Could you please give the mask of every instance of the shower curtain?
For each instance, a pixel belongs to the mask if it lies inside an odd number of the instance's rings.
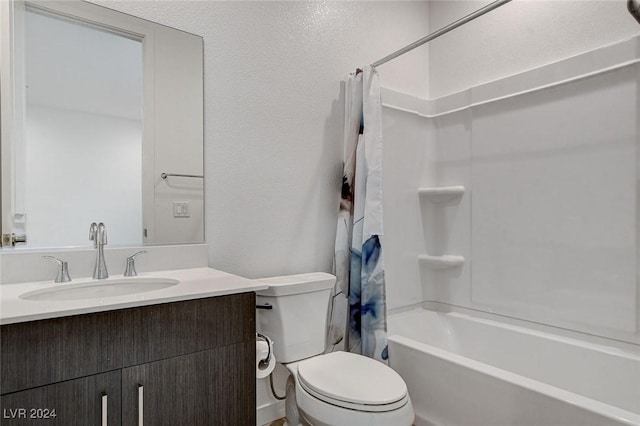
[[[349,350],[385,362],[388,357],[386,333],[386,307],[383,250],[382,197],[382,153],[380,89],[378,75],[373,67],[369,66],[351,75],[346,83],[345,98],[344,145],[344,166],[341,198],[335,248],[334,267],[337,280],[332,296],[330,324],[328,338],[329,350]]]

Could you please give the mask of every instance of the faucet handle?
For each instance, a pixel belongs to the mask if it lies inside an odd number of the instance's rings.
[[[145,250],[141,250],[126,258],[126,268],[124,274],[124,276],[136,276],[137,272],[135,268],[135,257],[140,254],[145,254],[148,252]]]
[[[51,259],[58,262],[59,267],[57,275],[54,281],[56,283],[60,283],[72,281],[69,275],[68,262],[52,256],[44,255],[43,258],[47,259]]]
[[[98,241],[97,240],[97,231],[98,227],[96,223],[97,222],[94,222],[90,224],[89,235],[89,240],[93,242],[94,248],[97,248]]]
[[[97,225],[97,240],[98,244],[107,245],[107,235],[105,223],[101,222]]]

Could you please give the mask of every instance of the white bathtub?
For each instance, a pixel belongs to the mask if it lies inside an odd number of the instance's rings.
[[[390,315],[388,319],[390,364],[406,380],[416,413],[416,425],[468,426],[537,425],[570,426],[640,425],[640,355],[634,351],[629,351],[455,312],[442,313],[424,309],[415,310]]]

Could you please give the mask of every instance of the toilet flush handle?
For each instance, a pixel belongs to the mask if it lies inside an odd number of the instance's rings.
[[[256,305],[256,309],[260,309],[271,310],[273,309],[273,306],[272,305],[268,303],[263,303],[265,304],[258,304]]]

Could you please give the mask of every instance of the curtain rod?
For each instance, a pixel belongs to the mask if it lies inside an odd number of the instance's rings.
[[[511,1],[512,0],[497,0],[444,27],[422,38],[371,64],[374,68],[392,60],[436,38],[481,16]]]

